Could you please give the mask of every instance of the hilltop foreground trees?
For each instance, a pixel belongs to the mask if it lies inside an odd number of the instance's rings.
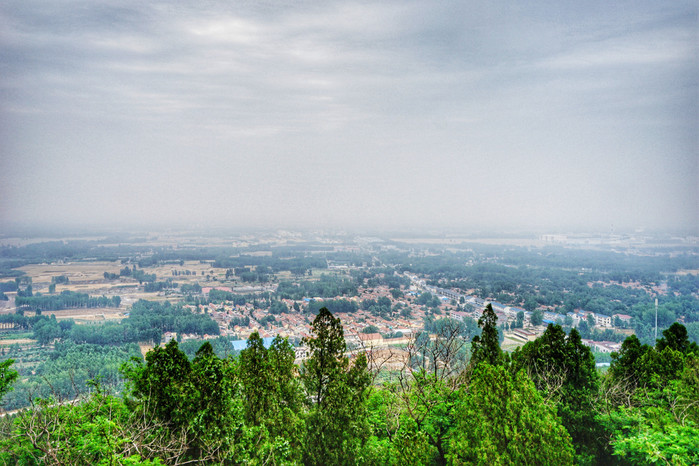
[[[8,359],[0,363],[0,401],[6,393],[12,389],[11,385],[18,376],[18,372],[9,367],[15,362],[12,359]]]
[[[598,421],[607,428],[610,446],[617,457],[635,464],[650,463],[681,465],[699,464],[699,349],[695,343],[690,343],[683,325],[675,323],[663,332],[663,337],[657,341],[655,347],[644,345],[634,336],[627,338],[619,353],[612,353],[612,363],[601,388]]]
[[[513,374],[504,367],[484,363],[477,366],[468,388],[463,395],[456,413],[457,423],[451,442],[450,460],[454,465],[477,464],[483,465],[502,464],[540,464],[563,465],[573,463],[574,452],[569,434],[561,424],[553,409],[544,403],[542,397],[524,371],[519,371]]]
[[[603,452],[604,448],[597,440],[600,436],[599,427],[594,418],[594,403],[598,393],[599,381],[594,358],[589,348],[583,344],[579,333],[573,328],[568,336],[559,325],[550,324],[542,336],[518,349],[512,354],[512,366],[514,370],[522,369],[526,371],[543,397],[556,407],[563,424],[572,437],[573,443],[577,446],[579,463],[584,455],[589,461],[596,456],[604,455],[608,456],[609,452]]]
[[[286,339],[278,337],[268,346],[256,332],[238,357],[220,358],[209,343],[203,344],[190,360],[174,340],[149,352],[144,360],[135,358],[121,368],[128,389],[120,396],[110,393],[97,381],[76,400],[53,398],[35,401],[31,408],[0,420],[0,464],[143,465],[218,464],[396,465],[527,464],[556,465],[579,464],[699,464],[699,354],[680,323],[665,330],[655,346],[642,345],[636,337],[628,337],[605,375],[598,374],[591,353],[574,330],[567,335],[560,326],[551,325],[540,338],[507,356],[499,347],[496,314],[487,307],[480,322],[482,333],[473,343],[470,362],[466,354],[468,339],[457,322],[445,320],[430,334],[422,333],[406,351],[397,353],[405,366],[389,375],[383,385],[376,384],[367,359],[376,364],[376,354],[347,352],[341,322],[326,309],[320,309],[312,324],[312,336],[305,341],[310,356],[297,367],[294,350]],[[0,394],[6,392],[15,376],[9,361],[0,364]]]
[[[248,339],[247,348],[239,355],[237,370],[244,420],[247,430],[247,435],[258,447],[250,452],[251,460],[263,463],[292,463],[300,461],[303,448],[304,429],[303,412],[303,396],[294,363],[295,353],[289,341],[278,336],[272,342],[269,348],[265,347],[262,339],[256,331]]]
[[[452,436],[448,458],[452,464],[551,464],[561,465],[573,463],[574,452],[569,434],[562,425],[553,407],[545,402],[540,392],[525,371],[505,357],[500,347],[497,328],[497,317],[489,303],[478,322],[482,330],[481,336],[473,338],[471,366],[472,371],[461,388],[454,416],[457,422]]]
[[[312,324],[312,328],[315,338],[305,340],[312,354],[302,368],[301,377],[305,388],[307,404],[309,409],[306,421],[306,445],[303,458],[305,464],[355,464],[359,461],[362,444],[368,436],[366,402],[371,379],[367,367],[367,360],[364,353],[359,353],[351,365],[346,353],[346,346],[341,322],[330,313],[327,308],[322,308]]]

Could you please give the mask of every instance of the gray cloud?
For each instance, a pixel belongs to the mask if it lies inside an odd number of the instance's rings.
[[[0,198],[1,222],[187,222],[237,225],[498,226],[607,228],[611,225],[698,228],[699,170],[697,163],[697,12],[693,2],[658,5],[654,2],[520,3],[456,2],[135,2],[127,1],[55,2],[7,1],[0,8]]]

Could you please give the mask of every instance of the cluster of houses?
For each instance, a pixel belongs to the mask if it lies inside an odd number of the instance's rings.
[[[621,348],[621,343],[606,341],[596,341],[584,339],[581,342],[585,345],[591,348],[591,350],[596,352],[607,353],[618,352]]]
[[[292,312],[275,316],[276,323],[266,326],[260,324],[260,320],[269,315],[265,310],[257,309],[251,304],[239,305],[211,303],[205,306],[200,305],[198,312],[208,312],[219,324],[222,335],[237,335],[239,339],[232,341],[233,350],[245,349],[250,332],[258,331],[267,347],[276,335],[286,336],[298,343],[311,334],[309,316]],[[407,344],[415,333],[421,330],[425,312],[422,306],[417,305],[412,298],[402,300],[403,305],[409,307],[412,315],[408,317],[394,315],[388,319],[381,318],[361,309],[351,314],[338,313],[342,321],[349,348],[375,349],[395,345]],[[429,286],[416,276],[409,276],[413,285],[407,295],[417,296],[426,291],[438,297],[444,302],[455,302],[459,304],[458,310],[447,311],[451,318],[463,321],[466,317],[476,319],[480,318],[482,311],[488,304],[492,305],[500,323],[512,325],[516,320],[519,313],[523,313],[525,323],[531,322],[532,313],[522,308],[463,294],[452,290]],[[612,328],[615,323],[628,326],[632,317],[621,314],[609,316],[579,309],[564,315],[547,311],[543,312],[543,325],[568,322],[575,326],[593,319],[596,327]],[[527,324],[526,328],[510,328],[506,335],[513,342],[524,343],[535,340],[543,331],[543,326],[535,327]],[[349,298],[358,301],[366,299],[376,299],[382,296],[391,297],[387,287],[378,287],[370,290],[364,290],[360,296]],[[619,350],[619,343],[586,341],[584,343],[599,352],[610,352]],[[305,347],[301,345],[296,348],[296,359],[301,360],[307,356]],[[364,328],[370,323],[378,328],[379,332],[363,333]],[[250,325],[235,325],[236,321],[250,317]],[[290,310],[295,304],[305,305],[289,300],[283,300]],[[385,334],[393,334],[396,338],[384,338]]]

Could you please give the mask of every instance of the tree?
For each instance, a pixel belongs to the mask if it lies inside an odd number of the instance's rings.
[[[400,441],[394,442],[394,449],[403,463],[411,464],[415,463],[446,464],[446,456],[451,432],[454,426],[453,411],[455,406],[456,394],[466,367],[466,341],[463,336],[465,326],[463,322],[448,318],[444,318],[433,322],[425,322],[425,329],[434,334],[433,340],[427,331],[418,334],[408,345],[406,362],[403,368],[397,375],[397,384],[390,387],[394,394],[394,399],[402,406],[402,414],[397,414],[401,419],[389,428],[390,436]]]
[[[592,314],[588,314],[586,318],[587,323],[590,329],[594,328],[595,326],[595,319],[593,315]]]
[[[611,355],[611,364],[608,372],[610,376],[618,381],[623,381],[627,384],[631,384],[635,387],[638,382],[638,376],[639,370],[636,365],[638,360],[652,347],[646,345],[642,345],[640,341],[636,335],[631,335],[624,340],[619,352],[613,352]]]
[[[163,347],[156,347],[146,354],[146,362],[144,366],[141,360],[134,359],[123,366],[122,371],[130,383],[131,395],[137,399],[148,403],[148,408],[152,410],[156,417],[176,427],[186,426],[189,413],[188,398],[189,383],[192,370],[192,366],[186,355],[179,349],[176,341],[172,340]]]
[[[321,309],[311,325],[315,338],[306,339],[311,355],[301,370],[301,376],[306,392],[310,408],[306,423],[306,438],[304,456],[304,462],[308,464],[346,464],[353,463],[358,454],[362,442],[368,435],[368,426],[366,420],[366,402],[370,380],[365,353],[360,353],[351,366],[345,353],[346,347],[341,322],[330,313],[326,307]]]
[[[253,332],[248,339],[247,348],[240,352],[238,374],[241,381],[245,419],[246,423],[253,425],[260,425],[271,404],[271,390],[269,386],[272,382],[267,355],[267,351],[258,332]]]
[[[184,432],[188,437],[188,447],[187,456],[193,460],[221,462],[239,438],[241,421],[236,414],[235,391],[228,361],[219,359],[214,353],[211,344],[207,342],[202,345],[191,363],[174,339],[164,347],[157,347],[147,353],[145,366],[138,360],[132,359],[131,363],[123,365],[122,369],[130,384],[130,393],[135,399],[126,399],[130,409],[143,413],[144,418],[152,418],[163,423],[170,433]]]
[[[271,304],[269,310],[270,313],[276,315],[289,312],[289,310],[287,306],[284,302],[276,300],[274,300]]]
[[[61,329],[54,315],[51,315],[51,317],[47,319],[42,319],[36,322],[33,327],[33,337],[43,346],[49,344],[55,339],[61,337],[62,333]]]
[[[450,446],[449,458],[454,465],[469,464],[540,464],[544,463],[561,465],[573,463],[573,450],[570,437],[555,415],[552,408],[546,404],[524,371],[519,371],[513,374],[504,367],[481,364],[475,370],[467,389],[462,391],[462,399],[455,413],[457,425]]]
[[[8,359],[0,363],[0,402],[5,394],[11,390],[12,390],[12,384],[18,376],[18,372],[9,367],[14,363],[14,359]]]
[[[472,343],[472,355],[471,359],[473,366],[481,362],[485,362],[492,365],[499,365],[503,360],[503,354],[499,342],[497,326],[497,317],[493,309],[491,304],[488,304],[484,310],[482,315],[478,321],[478,326],[482,329],[481,335],[473,338]]]
[[[687,330],[685,326],[677,322],[675,322],[667,329],[662,332],[663,337],[656,342],[656,351],[661,352],[667,347],[680,352],[684,354],[691,350],[696,351],[698,349],[696,343],[690,342],[688,336]]]
[[[236,414],[236,392],[228,360],[222,360],[216,356],[210,343],[206,341],[197,352],[191,366],[191,375],[186,393],[187,423],[188,430],[194,434],[191,442],[193,458],[203,459],[213,461],[220,461],[227,456],[229,450],[233,445],[239,427]]]
[[[532,312],[530,320],[532,325],[537,326],[542,324],[543,322],[543,311],[539,309],[537,309]]]
[[[537,303],[533,296],[528,296],[525,300],[523,305],[524,309],[528,311],[528,312],[532,312],[536,310],[537,306]]]
[[[624,396],[610,397],[604,401],[618,404],[604,419],[613,435],[610,442],[615,454],[639,464],[656,463],[679,465],[699,464],[699,390],[699,358],[693,351],[685,355],[667,345],[660,351],[645,345],[641,346],[636,339],[627,338],[620,354],[616,356],[609,373],[607,385],[613,388],[620,384]],[[626,365],[639,372],[637,384],[627,384]],[[674,332],[681,333],[680,329],[674,328]]]
[[[295,376],[294,351],[287,339],[276,337],[268,350],[264,347],[263,342],[258,333],[254,332],[248,340],[248,347],[240,353],[238,375],[241,382],[241,391],[246,425],[261,427],[260,437],[270,436],[269,444],[284,443],[291,447],[291,456],[281,457],[275,454],[275,459],[282,462],[300,458],[301,445],[299,441],[302,437],[301,404],[302,398],[298,381]]]
[[[599,388],[599,378],[597,374],[594,358],[589,348],[583,344],[578,332],[573,328],[567,337],[561,326],[550,324],[542,336],[515,351],[512,356],[512,370],[525,369],[544,399],[557,408],[557,413],[571,436],[579,454],[585,457],[594,457],[603,462],[610,458],[602,458],[604,445],[600,445],[598,439],[599,427],[595,421],[593,403]]]

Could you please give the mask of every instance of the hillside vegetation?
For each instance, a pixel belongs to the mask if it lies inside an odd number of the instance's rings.
[[[0,459],[4,464],[325,464],[698,464],[699,456],[699,348],[688,340],[685,327],[677,322],[664,331],[654,346],[643,345],[634,335],[626,339],[604,375],[597,372],[593,357],[574,328],[567,335],[559,325],[550,325],[542,336],[510,354],[500,350],[495,312],[488,305],[478,323],[482,334],[473,338],[470,359],[465,357],[463,336],[444,324],[434,338],[409,345],[406,365],[382,385],[373,384],[376,364],[371,352],[347,352],[341,322],[323,307],[312,322],[313,337],[306,340],[310,356],[298,367],[294,362],[294,350],[287,340],[277,337],[267,349],[256,332],[238,357],[219,358],[207,341],[190,360],[174,340],[120,367],[128,385],[122,396],[113,395],[94,379],[90,391],[71,403],[52,398],[38,399],[32,407],[2,420]],[[0,366],[0,395],[10,389],[16,375],[9,360]]]

